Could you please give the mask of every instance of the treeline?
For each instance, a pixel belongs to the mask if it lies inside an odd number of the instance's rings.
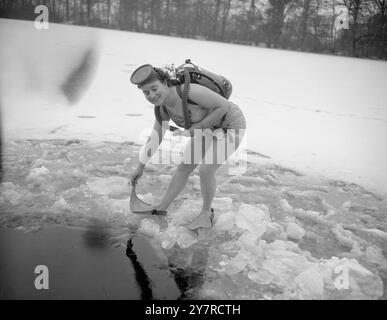
[[[229,42],[274,48],[279,48],[311,52],[381,59],[387,60],[387,0],[38,0],[0,0],[0,17],[23,19],[35,19],[34,9],[38,4],[45,4],[49,9],[51,22],[74,24],[192,38]]]

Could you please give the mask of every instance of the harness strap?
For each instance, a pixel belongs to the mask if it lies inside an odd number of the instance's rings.
[[[188,71],[186,70],[184,70],[184,89],[182,99],[182,105],[184,117],[185,127],[185,129],[189,129],[191,126],[190,117],[189,119],[187,104],[189,87],[190,83],[190,76]]]
[[[184,83],[183,94],[182,94],[180,86],[176,87],[179,98],[180,96],[182,100],[182,104],[184,119],[184,124],[185,129],[189,129],[191,127],[191,123],[190,118],[188,112],[188,108],[187,104],[189,103],[192,104],[197,105],[196,103],[191,100],[188,99],[188,96],[189,86],[191,82],[190,74],[189,74],[188,70],[184,70],[183,74],[184,78]],[[162,104],[159,108],[155,107],[154,111],[157,121],[161,124],[162,120],[161,113],[161,108],[166,108]],[[169,125],[171,131],[173,131],[177,129],[176,127],[170,126]],[[223,123],[226,115],[225,114],[222,118],[221,123]],[[165,109],[162,110],[166,113]],[[213,128],[216,129],[217,127]]]
[[[155,106],[154,108],[154,112],[156,119],[159,123],[160,125],[162,122],[162,120],[160,108],[164,107],[162,106]]]

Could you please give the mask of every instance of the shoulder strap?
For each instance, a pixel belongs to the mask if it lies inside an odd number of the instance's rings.
[[[163,112],[163,113],[168,115],[167,111],[165,110],[165,106],[163,105],[159,106],[155,106],[154,109],[154,113],[157,120],[160,124],[161,124],[163,120],[166,120],[162,118],[161,112]]]
[[[189,119],[187,104],[189,87],[190,83],[190,76],[188,71],[186,70],[184,70],[184,89],[182,97],[182,105],[184,117],[185,125],[185,129],[189,129],[191,126],[190,117]]]
[[[188,94],[190,82],[190,76],[188,71],[184,69],[184,87],[182,96],[181,94],[181,90],[179,86],[177,86],[177,91],[179,96],[181,96],[182,100],[182,104],[184,119],[185,129],[189,129],[191,126],[190,118],[188,114],[188,110],[187,106],[188,100]],[[161,111],[160,109],[165,107],[162,105],[154,108],[154,109],[155,116],[157,120],[161,125],[162,119],[161,115]]]
[[[160,124],[162,123],[162,119],[160,109],[163,106],[155,106],[154,108],[154,112],[156,119],[159,123]]]

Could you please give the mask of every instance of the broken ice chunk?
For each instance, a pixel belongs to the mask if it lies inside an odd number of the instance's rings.
[[[244,186],[260,185],[265,184],[267,183],[265,179],[258,177],[240,176],[235,178],[234,178],[229,182],[233,183],[237,183]]]
[[[305,257],[297,253],[285,250],[271,250],[266,252],[267,259],[262,262],[263,269],[271,273],[274,277],[276,284],[282,286],[287,286],[294,281],[294,277],[300,273],[307,268],[313,265],[312,263],[308,261]]]
[[[302,293],[301,297],[307,299],[322,299],[324,294],[324,279],[322,275],[320,270],[315,266],[313,266],[300,273],[295,279],[295,281],[300,288]]]
[[[282,210],[287,213],[291,213],[293,211],[293,207],[290,205],[286,199],[281,199],[280,201],[280,205]]]
[[[230,260],[225,263],[224,268],[225,273],[229,275],[233,275],[240,272],[246,268],[250,261],[249,257],[242,251]]]
[[[341,205],[342,210],[346,211],[350,211],[349,210],[351,206],[351,202],[349,201],[345,201],[342,205],[342,207]]]
[[[151,237],[155,237],[159,235],[160,233],[160,227],[157,223],[152,220],[148,219],[143,219],[140,224],[138,231],[139,232],[143,234]]]
[[[63,197],[61,197],[53,204],[52,209],[55,211],[61,211],[70,210],[70,206],[69,205]]]
[[[371,228],[367,229],[359,229],[367,233],[381,238],[385,240],[387,240],[387,233],[379,229],[374,228]]]
[[[171,224],[169,224],[167,229],[160,233],[159,237],[161,245],[162,248],[168,250],[172,248],[175,244],[177,240],[178,233],[177,232],[177,228],[175,225]]]
[[[200,212],[201,211],[197,208],[200,208],[202,204],[200,200],[185,200],[183,204],[181,205],[179,209],[170,213],[170,217],[172,218],[172,223],[177,226],[180,225],[186,224],[193,220]]]
[[[232,209],[232,204],[233,200],[229,197],[225,197],[219,198],[215,197],[213,200],[213,207],[215,210],[215,217],[216,217],[218,213],[222,212],[231,211]]]
[[[44,166],[40,167],[31,169],[30,173],[29,174],[26,179],[28,182],[41,183],[45,181],[49,175],[50,171],[45,167]]]
[[[126,213],[131,212],[129,211],[130,203],[130,197],[122,199],[116,199],[112,198],[104,197],[103,201],[107,206],[111,207],[112,211],[114,211]]]
[[[299,241],[303,238],[305,234],[305,230],[295,222],[289,222],[287,225],[286,231],[288,238],[294,239]]]
[[[366,249],[365,255],[367,262],[377,266],[387,271],[387,259],[384,258],[382,250],[378,247],[368,246]]]
[[[253,254],[257,256],[261,256],[262,254],[262,248],[265,246],[266,242],[262,240],[258,241],[259,237],[255,234],[251,233],[243,233],[238,239],[236,243],[237,243],[240,248]]]
[[[105,178],[97,178],[93,177],[88,179],[86,183],[90,190],[94,193],[99,195],[116,196],[124,195],[129,193],[128,183],[128,179],[122,177],[116,176]]]
[[[197,242],[198,240],[193,234],[192,232],[183,227],[181,227],[177,229],[178,234],[177,237],[177,243],[182,249],[187,248],[191,246]]]
[[[2,190],[2,195],[5,200],[9,202],[13,205],[18,205],[20,202],[20,194],[14,190],[10,189],[7,190],[3,191]]]
[[[267,241],[268,242],[272,242],[276,240],[286,240],[287,236],[282,225],[279,224],[274,222],[272,222],[268,224],[265,232],[263,236],[262,235],[262,239]]]
[[[0,185],[1,194],[3,199],[8,202],[15,206],[21,203],[23,196],[26,191],[24,191],[18,186],[11,182],[5,182]]]
[[[274,278],[272,274],[265,270],[259,270],[257,271],[250,271],[248,274],[248,278],[260,285],[266,285],[270,283],[273,279]]]
[[[216,231],[223,232],[230,230],[235,226],[235,213],[231,211],[228,212],[217,215],[219,216],[216,218],[214,227]]]
[[[252,205],[246,204],[242,204],[239,209],[236,216],[236,223],[239,228],[244,229],[250,232],[256,234],[259,238],[263,235],[266,230],[267,224],[271,222],[270,216],[262,209]]]
[[[344,229],[339,225],[335,225],[335,226],[331,228],[331,231],[335,236],[338,241],[341,245],[350,249],[352,249],[354,242],[354,241],[352,238],[352,232]]]

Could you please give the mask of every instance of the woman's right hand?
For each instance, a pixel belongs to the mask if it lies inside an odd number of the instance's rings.
[[[134,185],[136,184],[138,180],[143,174],[144,167],[143,165],[139,165],[133,173],[131,177],[131,184]]]

